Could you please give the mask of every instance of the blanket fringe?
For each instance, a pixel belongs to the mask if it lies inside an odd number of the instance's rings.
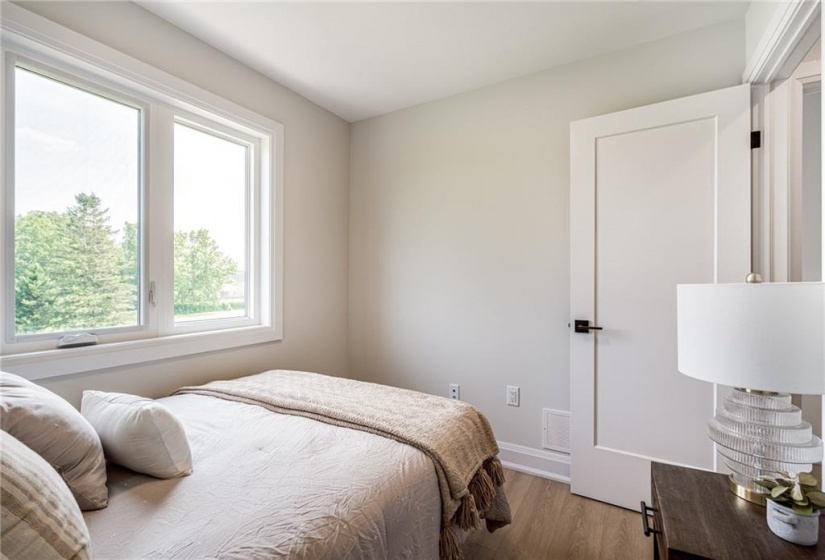
[[[447,526],[442,528],[439,541],[439,560],[462,560],[462,550],[453,526]]]
[[[480,523],[480,517],[472,494],[468,494],[461,498],[461,502],[454,518],[459,528],[466,530],[477,529]]]
[[[505,478],[502,465],[498,457],[493,457],[484,462],[484,468],[488,475],[489,475],[492,482],[495,487],[501,487],[505,482]]]
[[[496,490],[490,477],[484,468],[479,468],[469,484],[468,488],[474,499],[476,509],[482,514],[488,510],[495,498]]]

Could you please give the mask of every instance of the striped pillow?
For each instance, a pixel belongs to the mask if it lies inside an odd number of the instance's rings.
[[[56,469],[69,488],[82,510],[94,510],[106,507],[108,502],[106,463],[100,440],[94,429],[70,403],[51,391],[17,375],[0,371],[0,430],[5,431],[42,457]]]
[[[66,484],[57,473],[43,458],[6,432],[0,431],[0,539],[3,558],[72,559],[80,560],[91,558],[89,533],[78,505]]]

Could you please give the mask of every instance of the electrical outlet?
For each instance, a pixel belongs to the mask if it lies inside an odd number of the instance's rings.
[[[449,387],[449,398],[457,400],[460,400],[460,385],[458,384],[450,384]]]
[[[507,405],[516,407],[520,406],[520,388],[517,386],[511,386],[507,385],[506,403]]]

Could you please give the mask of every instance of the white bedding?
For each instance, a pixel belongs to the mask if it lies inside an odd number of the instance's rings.
[[[85,513],[95,558],[219,558],[392,559],[437,559],[441,506],[434,464],[415,448],[384,438],[299,417],[276,414],[259,407],[198,395],[181,395],[160,399],[183,423],[192,448],[193,474],[188,477],[163,481],[114,467],[109,468],[109,507]]]

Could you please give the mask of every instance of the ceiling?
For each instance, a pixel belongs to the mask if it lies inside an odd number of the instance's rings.
[[[749,2],[533,2],[371,3],[138,1],[141,6],[350,122],[386,113],[576,61],[715,24],[744,19]]]

